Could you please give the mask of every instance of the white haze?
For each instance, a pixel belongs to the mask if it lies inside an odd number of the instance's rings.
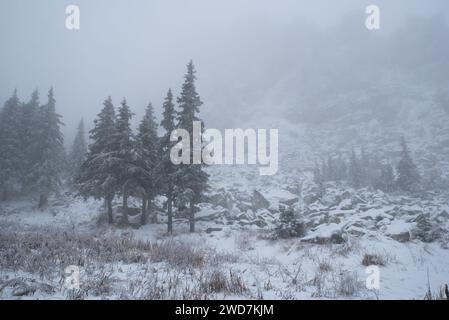
[[[449,11],[449,5],[446,0],[422,1],[362,1],[232,0],[222,1],[200,0],[134,0],[130,1],[90,0],[50,1],[1,0],[0,8],[0,102],[4,102],[16,87],[22,100],[26,101],[36,86],[40,90],[41,101],[45,101],[48,88],[54,85],[58,111],[66,124],[63,130],[69,143],[72,138],[76,124],[82,116],[90,127],[105,98],[110,94],[117,106],[125,96],[136,115],[134,122],[138,121],[149,101],[153,102],[159,116],[161,103],[169,86],[178,94],[182,82],[186,63],[193,58],[198,72],[198,89],[204,103],[202,113],[208,126],[223,127],[237,125],[257,113],[285,116],[293,109],[306,118],[327,99],[332,99],[336,92],[349,92],[385,77],[385,70],[398,69],[402,77],[408,77],[407,69],[425,64],[421,74],[415,67],[413,76],[425,82],[437,82],[444,87],[449,83],[447,18]],[[381,30],[372,33],[365,28],[365,7],[372,3],[381,6]],[[65,7],[70,4],[79,5],[81,12],[81,31],[70,31],[65,28]]]

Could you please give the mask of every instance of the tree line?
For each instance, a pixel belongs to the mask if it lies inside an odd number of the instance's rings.
[[[60,192],[62,185],[62,180],[66,162],[63,136],[60,131],[61,121],[61,116],[56,113],[53,89],[49,89],[47,102],[41,106],[37,89],[32,93],[30,101],[24,103],[20,101],[15,90],[11,98],[7,100],[0,113],[0,183],[1,199],[6,200],[14,195],[35,193],[39,194],[39,209],[47,206],[48,196],[53,192]]]
[[[40,105],[38,91],[34,92],[29,103],[20,103],[15,90],[12,97],[7,100],[0,114],[0,189],[3,201],[14,195],[35,193],[39,194],[39,208],[45,208],[51,193],[59,193],[63,186],[63,180],[75,190],[77,194],[85,198],[91,197],[104,200],[109,223],[114,223],[112,204],[114,199],[119,195],[122,203],[122,223],[128,223],[128,201],[130,197],[141,198],[141,224],[146,224],[149,219],[149,212],[156,197],[160,195],[166,198],[164,206],[167,212],[167,228],[170,233],[173,229],[173,207],[188,213],[191,233],[195,231],[195,223],[194,216],[196,208],[208,186],[208,175],[204,169],[204,165],[194,165],[192,152],[189,164],[174,165],[170,158],[170,150],[179,142],[170,140],[171,133],[177,129],[186,129],[193,137],[193,121],[202,121],[199,117],[200,107],[203,103],[196,89],[196,71],[192,60],[188,65],[181,92],[175,103],[171,89],[169,89],[163,103],[163,113],[160,125],[164,133],[160,137],[152,103],[148,105],[135,133],[131,126],[132,111],[125,98],[116,109],[110,96],[105,100],[102,109],[94,121],[94,128],[89,132],[90,144],[86,143],[83,120],[81,120],[72,147],[67,157],[65,153],[63,137],[60,130],[61,118],[56,112],[53,88],[49,91],[47,104]],[[194,146],[194,141],[190,141],[190,151]],[[155,219],[154,213],[150,218]]]
[[[402,136],[400,158],[395,167],[391,161],[382,161],[375,155],[369,156],[363,147],[358,155],[353,148],[348,158],[340,155],[335,157],[330,156],[319,164],[316,164],[314,170],[314,180],[317,185],[322,186],[325,181],[347,181],[353,188],[372,187],[390,193],[395,191],[412,192],[422,191],[423,188],[430,189],[441,189],[445,183],[440,175],[434,170],[430,171],[424,176],[420,173],[411,156],[406,140]]]

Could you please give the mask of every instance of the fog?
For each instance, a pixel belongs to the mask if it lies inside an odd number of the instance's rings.
[[[176,95],[179,91],[187,62],[192,58],[198,71],[198,89],[204,103],[202,113],[207,125],[218,127],[238,125],[257,114],[273,114],[287,117],[292,110],[296,110],[296,120],[320,117],[315,113],[323,103],[339,94],[369,87],[392,74],[406,82],[413,78],[414,83],[432,83],[447,88],[449,76],[447,59],[449,52],[447,20],[449,5],[446,0],[422,1],[371,1],[349,0],[342,1],[252,0],[211,1],[207,0],[136,0],[130,1],[92,0],[51,1],[2,0],[0,4],[0,102],[4,102],[17,87],[21,100],[27,101],[33,89],[38,88],[44,102],[48,88],[54,86],[58,109],[66,125],[62,130],[70,142],[74,133],[76,124],[82,116],[90,128],[106,97],[111,95],[116,105],[125,97],[135,113],[137,122],[149,100],[153,103],[158,114],[167,89],[171,87]],[[368,4],[377,4],[381,11],[381,30],[370,31],[365,28],[365,9]],[[70,4],[79,5],[81,13],[81,29],[72,31],[65,29],[65,7]],[[413,66],[413,74],[407,72]]]

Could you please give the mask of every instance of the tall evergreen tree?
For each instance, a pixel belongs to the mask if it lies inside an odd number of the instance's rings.
[[[162,167],[160,157],[160,145],[157,133],[157,125],[154,116],[153,107],[150,102],[146,109],[145,114],[139,126],[137,140],[139,158],[138,165],[144,174],[140,175],[140,183],[143,188],[141,224],[144,225],[147,221],[147,209],[151,209],[153,200],[159,192],[159,188],[161,177],[161,171]],[[157,222],[156,210],[153,215],[152,222]]]
[[[404,191],[416,191],[419,187],[420,179],[420,175],[417,168],[412,159],[409,152],[408,147],[404,138],[402,136],[401,143],[402,150],[401,154],[401,158],[397,165],[397,175],[398,175],[396,183],[398,188]]]
[[[32,94],[29,102],[23,104],[20,119],[20,134],[21,140],[20,144],[22,149],[22,152],[20,164],[22,173],[21,181],[23,192],[27,193],[32,190],[33,184],[29,182],[33,175],[32,168],[39,160],[40,149],[39,140],[37,137],[41,135],[41,131],[43,119],[39,99],[39,93],[37,88]]]
[[[173,95],[171,89],[169,89],[163,104],[163,118],[161,122],[161,126],[165,131],[165,133],[161,139],[161,151],[162,175],[162,188],[167,199],[166,203],[167,211],[167,227],[168,233],[172,233],[173,229],[173,217],[174,187],[176,183],[176,174],[175,176],[176,169],[170,158],[170,151],[175,143],[170,140],[170,136],[173,130],[175,130],[175,121],[176,113],[173,101]]]
[[[80,194],[86,198],[91,197],[98,199],[104,199],[106,203],[109,223],[113,224],[112,202],[118,188],[118,181],[115,169],[118,162],[114,154],[118,148],[115,142],[116,130],[116,122],[115,109],[111,97],[104,101],[104,106],[94,122],[94,127],[90,132],[90,137],[92,141],[88,148],[88,153],[85,161],[81,167],[80,174],[76,180],[76,183],[79,189]]]
[[[82,165],[86,158],[87,151],[87,147],[85,133],[84,121],[81,119],[78,126],[76,135],[70,152],[68,161],[69,163],[69,178],[72,183],[76,177],[80,174],[80,170]]]
[[[388,192],[393,192],[395,188],[395,180],[393,167],[389,163],[382,166],[380,175],[376,184],[376,187],[385,192],[390,193]]]
[[[20,165],[22,159],[21,148],[20,121],[20,102],[17,96],[17,92],[15,89],[12,97],[6,101],[3,108],[0,113],[0,185],[1,199],[6,200],[11,191],[15,190],[20,182],[21,169]]]
[[[118,110],[116,125],[115,144],[117,148],[114,152],[117,160],[117,164],[115,171],[121,190],[123,205],[122,203],[123,214],[123,218],[122,222],[126,224],[128,223],[128,199],[133,189],[137,186],[136,173],[140,171],[139,167],[136,164],[136,156],[135,152],[136,148],[135,141],[132,131],[130,122],[132,117],[132,113],[129,106],[128,106],[125,98],[122,102]]]
[[[30,176],[32,182],[40,196],[39,201],[39,208],[45,207],[48,202],[48,196],[53,192],[59,192],[61,187],[61,177],[64,165],[64,145],[63,136],[60,130],[61,122],[61,116],[57,114],[55,106],[56,102],[54,98],[53,89],[50,89],[48,96],[48,102],[40,108],[40,116],[39,133],[37,137],[37,141],[39,148],[38,158],[32,169]]]
[[[351,183],[355,188],[359,188],[361,186],[362,182],[362,171],[360,167],[360,163],[358,159],[354,149],[352,149],[349,165],[349,179]]]
[[[207,188],[208,174],[203,170],[204,164],[195,164],[193,157],[196,148],[202,148],[202,139],[195,141],[193,134],[193,122],[202,120],[198,117],[199,107],[203,104],[196,90],[195,82],[196,78],[195,74],[196,72],[192,61],[190,61],[187,67],[187,71],[181,93],[177,100],[179,106],[179,110],[177,116],[177,128],[181,128],[189,132],[190,136],[190,164],[180,164],[178,168],[178,186],[180,189],[181,197],[189,201],[189,212],[190,232],[195,232],[195,226],[194,216],[195,210],[195,204],[199,202],[202,195]]]

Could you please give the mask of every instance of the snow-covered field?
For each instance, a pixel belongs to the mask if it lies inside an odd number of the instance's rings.
[[[209,202],[200,204],[201,210],[197,214],[197,233],[189,234],[187,218],[179,217],[175,218],[174,235],[167,235],[164,215],[159,213],[158,224],[129,227],[107,226],[101,219],[102,203],[92,200],[84,201],[67,195],[52,201],[49,210],[38,211],[30,201],[2,202],[0,209],[0,299],[50,299],[54,298],[107,299],[239,299],[243,298],[254,299],[423,299],[429,289],[435,298],[439,296],[441,286],[449,281],[449,251],[447,247],[448,214],[449,208],[444,198],[435,197],[426,201],[365,190],[357,191],[337,186],[329,186],[327,196],[321,201],[311,200],[307,176],[300,176],[303,181],[301,195],[296,193],[293,175],[287,177],[281,174],[268,180],[255,176],[246,168],[230,167],[210,170],[213,186]],[[278,218],[277,206],[282,203],[300,205],[307,230],[303,237],[290,239],[273,239],[272,230]],[[417,216],[429,214],[441,229],[437,240],[425,243],[416,236]],[[368,259],[379,267],[380,285],[379,290],[366,288]],[[65,268],[72,265],[80,267],[80,290],[67,289]],[[257,189],[269,203],[268,207],[255,209],[253,186],[259,179],[263,180]]]

